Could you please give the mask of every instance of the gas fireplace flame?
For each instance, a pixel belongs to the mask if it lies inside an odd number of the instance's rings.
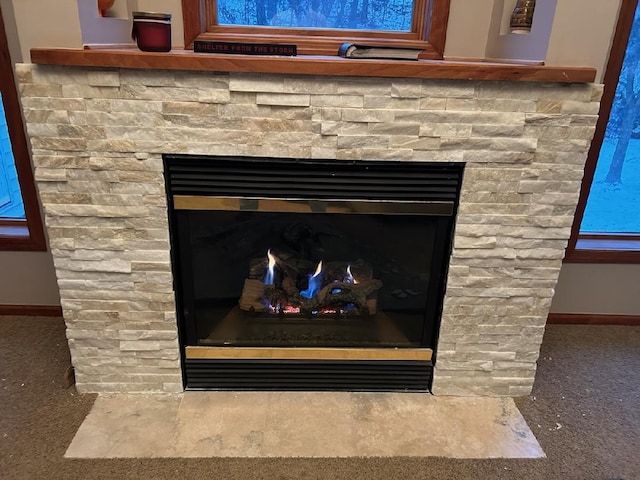
[[[304,297],[310,299],[314,297],[320,290],[322,286],[322,276],[320,275],[322,271],[322,259],[318,264],[314,274],[309,278],[308,287],[306,290],[299,292]]]
[[[352,274],[350,265],[347,266],[346,272],[347,274],[345,278],[345,282],[348,283],[356,284],[358,283],[356,279],[354,278]]]
[[[267,271],[265,276],[264,283],[266,285],[273,285],[274,281],[274,274],[276,262],[276,257],[272,254],[270,248],[267,253],[268,263]]]

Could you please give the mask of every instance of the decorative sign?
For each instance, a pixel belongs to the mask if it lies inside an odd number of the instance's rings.
[[[288,44],[266,44],[207,41],[196,40],[194,43],[194,52],[199,53],[230,54],[261,55],[297,56],[297,46]]]

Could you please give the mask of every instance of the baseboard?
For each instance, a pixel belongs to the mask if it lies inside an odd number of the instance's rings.
[[[549,313],[547,321],[548,324],[571,324],[594,325],[640,326],[640,315],[626,315],[604,314],[589,314],[555,313]]]
[[[62,317],[62,310],[61,306],[55,305],[12,305],[0,305],[0,315],[11,315],[34,316]]]

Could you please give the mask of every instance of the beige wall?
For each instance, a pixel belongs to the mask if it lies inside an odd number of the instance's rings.
[[[548,65],[596,66],[600,79],[605,66],[621,0],[559,0],[557,6],[546,59]],[[7,28],[13,61],[29,61],[29,50],[33,47],[81,47],[82,39],[77,2],[90,0],[0,0]],[[640,313],[637,303],[638,295],[616,285],[635,285],[640,277],[640,266],[564,265],[552,308],[556,312],[619,313]],[[46,304],[57,303],[57,288],[49,254],[0,252],[0,263],[3,271],[12,271],[26,265],[19,284],[15,278],[0,277],[0,303],[21,303]],[[451,0],[451,11],[445,55],[452,57],[485,57],[486,53],[495,0]],[[173,13],[173,47],[183,46],[181,0],[129,0],[131,8],[139,10]],[[591,294],[595,288],[601,295]],[[499,0],[508,6],[509,0]]]
[[[509,25],[512,12],[514,8],[515,0],[495,0],[485,56],[490,59],[512,59],[528,61],[544,61],[546,56],[552,27],[554,20],[557,0],[537,0],[535,12],[530,33],[526,34],[512,34]]]
[[[544,60],[547,65],[576,66],[594,66],[598,71],[597,81],[601,81],[606,64],[616,23],[621,0],[539,0],[531,36],[506,35],[502,24],[504,16],[509,14],[515,4],[515,0],[451,0],[450,20],[447,35],[446,57],[498,58],[534,60]],[[548,21],[554,22],[549,30]]]
[[[559,0],[556,9],[556,19],[552,29],[546,61],[547,65],[576,65],[597,67],[599,74],[597,81],[601,81],[608,57],[617,20],[621,0]]]
[[[0,278],[0,305],[60,305],[58,289],[52,259],[50,252],[0,252],[0,263],[2,274]]]
[[[445,57],[457,57],[484,58],[485,54],[493,9],[494,0],[451,0],[449,21],[445,52]]]
[[[619,6],[621,0],[559,0],[549,42],[546,61],[551,65],[582,66],[595,66],[601,73],[605,65]],[[84,4],[93,0],[0,0],[1,5],[11,4],[15,13],[15,23],[17,27],[22,58],[28,62],[31,47],[82,47],[82,33],[78,13],[78,2]],[[490,33],[493,17],[511,9],[514,0],[452,0],[445,55],[449,57],[483,58],[487,56],[495,56],[495,39],[489,36],[499,35],[499,31]],[[172,13],[172,36],[174,49],[183,47],[183,35],[181,0],[127,0],[128,9]],[[503,39],[501,48],[508,53],[509,49]],[[551,0],[539,0],[543,5]],[[118,11],[122,11],[125,7],[121,4]],[[513,39],[521,43],[521,39]]]
[[[82,45],[80,25],[76,0],[13,0],[13,7],[15,15],[15,20],[20,39],[20,43],[23,61],[29,61],[30,57],[29,51],[33,47],[78,47]]]
[[[60,301],[52,257],[49,252],[15,252],[1,251],[0,256],[0,305],[59,305]],[[30,32],[26,35],[22,35],[22,31],[16,22],[14,6],[11,0],[0,0],[0,5],[5,23],[11,57],[14,62],[22,61],[24,53],[21,49],[20,41],[24,38],[28,43],[36,38],[46,38],[42,36],[38,37],[35,32]],[[24,5],[38,3],[27,0],[20,0],[17,11],[24,15]]]
[[[11,57],[14,62],[22,61],[22,54],[20,48],[20,44],[17,26],[16,26],[12,0],[0,0],[0,5],[5,25],[5,28]]]
[[[565,264],[562,269],[551,309],[555,313],[592,313],[640,315],[640,265],[574,264]],[[587,2],[583,0],[559,0],[557,6],[556,21],[552,30],[550,44],[547,56],[547,65],[565,65],[569,59],[576,64],[594,66],[599,70],[598,81],[602,81],[621,2],[620,0],[595,1]]]
[[[551,309],[552,313],[591,313],[633,315],[640,315],[640,265],[577,264],[564,264],[562,269]]]

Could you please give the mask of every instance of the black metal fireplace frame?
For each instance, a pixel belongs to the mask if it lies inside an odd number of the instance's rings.
[[[186,389],[247,390],[337,390],[360,391],[430,391],[446,280],[464,166],[460,163],[395,162],[385,161],[348,161],[251,157],[164,155],[166,192],[168,200],[172,261],[184,384]],[[190,265],[179,255],[180,245],[188,241],[176,232],[175,202],[189,197],[228,198],[249,198],[248,206],[262,199],[293,199],[317,205],[338,199],[342,203],[361,200],[371,200],[379,202],[402,202],[407,205],[422,203],[431,205],[434,211],[449,211],[436,215],[440,234],[436,235],[435,251],[444,252],[433,258],[432,272],[437,290],[432,296],[436,301],[427,302],[425,314],[430,320],[431,328],[425,328],[421,344],[432,351],[429,358],[415,360],[340,358],[233,358],[193,355],[188,352],[189,346],[197,345],[193,300],[185,291],[193,291],[189,273]]]

